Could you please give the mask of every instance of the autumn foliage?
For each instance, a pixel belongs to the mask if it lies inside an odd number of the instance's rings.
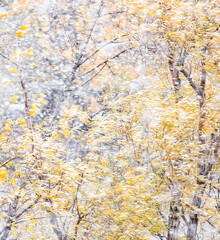
[[[95,239],[141,239],[180,240],[219,239],[220,217],[220,164],[219,160],[220,138],[220,102],[219,91],[220,33],[219,28],[220,16],[219,3],[215,0],[182,1],[151,0],[69,1],[24,1],[16,0],[4,5],[0,9],[1,34],[0,47],[1,74],[0,135],[0,239],[56,239],[60,240]]]

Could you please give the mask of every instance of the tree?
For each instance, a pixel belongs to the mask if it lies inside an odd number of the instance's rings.
[[[219,74],[219,33],[218,29],[219,11],[216,1],[124,1],[57,1],[50,5],[39,1],[14,1],[8,9],[1,13],[1,66],[3,75],[1,91],[8,106],[2,106],[1,125],[1,161],[0,168],[1,196],[1,220],[0,239],[156,239],[178,240],[217,239],[219,235],[219,146],[220,142],[219,127],[219,101],[218,96]]]
[[[8,12],[2,15],[2,23],[5,28],[3,37],[8,47],[1,51],[1,55],[4,65],[11,63],[10,71],[12,80],[7,80],[8,85],[13,87],[20,86],[22,93],[13,95],[10,100],[15,109],[20,99],[23,104],[22,118],[16,115],[13,119],[2,120],[1,150],[3,159],[1,164],[3,180],[2,209],[5,213],[2,217],[1,239],[7,239],[13,231],[13,236],[17,238],[39,238],[45,230],[41,223],[48,225],[48,217],[53,231],[46,232],[45,238],[71,239],[76,238],[79,234],[86,235],[91,225],[83,222],[100,201],[97,194],[99,190],[94,186],[94,180],[85,157],[86,151],[83,140],[79,140],[88,128],[88,123],[99,110],[99,104],[96,99],[107,85],[107,80],[100,88],[97,82],[93,82],[94,87],[88,89],[86,85],[98,76],[102,79],[105,74],[113,74],[111,63],[130,48],[129,43],[123,41],[124,34],[111,32],[104,38],[100,38],[106,30],[100,18],[105,19],[104,23],[108,23],[110,14],[101,13],[108,10],[108,6],[104,6],[104,1],[88,3],[81,1],[73,4],[71,0],[66,2],[66,8],[58,1],[49,7],[49,15],[46,8],[40,14],[41,2],[26,2],[16,1]],[[112,53],[105,53],[105,47],[117,44]],[[54,84],[54,89],[45,89],[49,81]],[[96,194],[92,193],[87,197],[86,190],[89,186]],[[39,88],[35,89],[34,82],[37,78]],[[93,38],[95,30],[99,37]],[[99,31],[95,29],[97,25],[102,28]],[[57,65],[61,67],[61,71],[57,71]],[[5,115],[12,113],[6,109]],[[11,22],[16,20],[16,24],[12,26]],[[9,69],[4,69],[6,76]],[[61,35],[65,35],[65,39],[61,39]],[[76,15],[71,15],[73,10]],[[18,27],[17,22],[22,22]],[[61,85],[61,91],[57,89]]]
[[[132,20],[139,19],[140,25],[136,28],[128,31],[140,42],[141,46],[160,58],[160,81],[156,80],[155,70],[147,70],[154,79],[156,86],[151,83],[150,92],[157,88],[149,105],[153,108],[155,102],[160,112],[158,119],[150,128],[149,140],[148,145],[152,147],[150,152],[154,155],[148,175],[153,171],[160,186],[164,197],[169,191],[169,213],[165,212],[163,208],[168,209],[167,201],[159,199],[155,206],[162,221],[155,223],[157,227],[164,226],[167,231],[167,239],[176,239],[184,237],[184,231],[181,236],[179,229],[186,229],[186,239],[197,239],[199,228],[203,224],[207,224],[214,228],[214,234],[207,233],[206,237],[214,237],[219,226],[214,224],[217,214],[218,208],[215,201],[215,187],[219,180],[216,174],[219,170],[218,166],[219,132],[219,121],[217,93],[217,89],[219,74],[218,66],[217,43],[218,34],[216,1],[210,1],[208,8],[206,2],[186,2],[180,1],[173,3],[151,1],[151,4],[132,5],[131,9],[133,16]],[[127,149],[132,149],[139,145],[134,143],[138,137],[131,132],[133,120],[128,120],[129,127],[120,126],[126,130],[128,144],[122,144],[124,150],[121,158],[128,160]],[[113,125],[124,121],[125,117],[121,113],[117,119],[109,126],[110,120],[107,121],[106,129],[116,129]],[[163,240],[164,230],[158,229],[153,233]],[[135,105],[134,100],[129,100],[130,104],[143,111],[143,106],[139,107]],[[146,102],[147,98],[142,93],[140,102]],[[143,39],[147,32],[140,32],[143,28],[148,30],[147,39]],[[125,112],[132,109],[125,104]],[[169,72],[172,82],[166,80]],[[98,119],[101,129],[103,129],[103,123]],[[161,197],[157,191],[153,196]],[[133,158],[140,162],[140,156]],[[173,92],[169,89],[169,85],[173,88]],[[126,179],[124,185],[129,185]],[[110,158],[115,158],[114,153]],[[141,145],[145,145],[145,139]],[[109,130],[103,132],[107,134]],[[209,79],[207,83],[207,74]]]

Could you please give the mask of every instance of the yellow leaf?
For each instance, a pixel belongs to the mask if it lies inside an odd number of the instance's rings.
[[[18,37],[24,37],[24,33],[19,31],[17,31],[16,34]]]
[[[7,151],[8,149],[8,147],[7,146],[3,146],[2,149],[3,151]]]
[[[31,57],[29,58],[33,57],[33,52],[32,54],[33,50],[32,48],[28,50],[27,49],[25,56],[27,57]]]
[[[26,123],[24,119],[23,118],[19,118],[17,119],[20,124],[22,127],[26,125]]]
[[[13,85],[13,82],[10,80],[8,80],[7,84],[9,85]]]
[[[35,219],[31,219],[30,222],[38,223],[37,222],[39,221]]]
[[[9,162],[5,165],[8,166],[9,166],[13,163]]]
[[[151,75],[150,71],[146,69],[146,72]]]
[[[4,143],[7,141],[8,137],[4,135],[0,135],[0,140],[3,144]]]
[[[207,209],[203,211],[206,212],[209,216],[213,216],[214,215],[213,211],[207,210]]]
[[[17,69],[13,68],[14,69],[10,69],[9,72],[13,73],[17,73]]]
[[[3,168],[1,168],[0,171],[0,182],[5,182],[6,179],[7,181],[7,171],[8,173],[7,169]]]
[[[33,233],[34,233],[32,226],[28,227],[26,229]]]
[[[6,124],[5,126],[5,130],[10,131],[11,130],[10,126],[12,126],[10,124]]]
[[[27,26],[26,25],[22,25],[19,29],[20,30],[26,30],[27,28]]]
[[[15,180],[13,179],[11,179],[9,180],[13,187],[14,185],[15,187]]]
[[[10,99],[11,103],[12,102],[16,101],[19,97],[17,95],[13,95]]]
[[[7,14],[3,13],[5,14],[1,14],[1,18],[5,19],[6,17],[7,19]]]
[[[32,106],[32,109],[30,111],[31,116],[33,117],[37,116],[35,114],[39,109],[36,103],[35,102]]]
[[[7,122],[11,125],[14,123],[11,119],[8,119]]]

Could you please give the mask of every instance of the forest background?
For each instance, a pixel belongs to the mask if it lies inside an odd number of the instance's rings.
[[[148,240],[152,239],[169,240],[218,240],[220,236],[220,163],[219,159],[220,133],[220,77],[219,63],[220,59],[220,5],[218,0],[74,0],[2,0],[0,8],[0,91],[1,95],[0,114],[0,240],[41,239],[76,240],[121,239]]]

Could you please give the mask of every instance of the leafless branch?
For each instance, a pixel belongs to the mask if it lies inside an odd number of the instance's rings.
[[[38,198],[33,202],[35,203],[33,203],[21,211],[22,212],[17,215],[16,214],[16,218],[17,218],[21,217],[24,213],[31,209],[39,200],[41,197],[42,196],[38,196]]]
[[[122,54],[132,49],[133,49],[133,47],[129,47],[131,48],[125,49],[112,57],[109,58],[99,64],[90,70],[82,74],[80,77],[84,76],[90,73],[96,69],[104,64],[105,64],[110,61],[118,57]]]
[[[78,63],[78,67],[79,66],[83,64],[88,60],[102,49],[110,44],[115,43],[115,41],[116,41],[121,38],[127,35],[128,34],[125,34],[121,36],[116,38],[109,42],[105,44],[95,51],[84,60],[82,62]]]
[[[14,158],[10,159],[9,159],[0,165],[0,168],[4,166],[8,163],[16,159]]]
[[[6,59],[11,63],[18,67],[19,67],[19,64],[13,61],[9,61],[11,60],[6,56],[4,54],[0,53],[0,57],[1,56]]]
[[[181,69],[180,71],[187,79],[190,85],[195,91],[198,95],[199,93],[199,92],[198,88],[195,83],[194,83],[191,75],[189,75],[185,69]]]
[[[121,10],[123,11],[119,11],[107,13],[100,16],[101,17],[109,16],[109,15],[111,16],[114,15],[112,16],[117,15],[122,14],[127,12],[125,11]]]
[[[92,35],[92,33],[97,23],[102,11],[104,4],[104,0],[101,0],[97,11],[96,16],[94,20],[88,33],[87,38],[85,42],[84,46],[81,51],[78,59],[78,64],[79,64],[81,59],[84,55],[84,53],[87,47]]]
[[[98,75],[99,75],[100,72],[105,68],[106,64],[104,64],[97,73],[85,82],[80,86],[82,87],[92,80]]]
[[[23,90],[24,97],[25,107],[25,111],[27,119],[28,126],[29,130],[33,130],[31,118],[29,107],[28,102],[28,98],[26,86],[25,86],[22,73],[21,70],[22,69],[19,69],[19,73],[20,83]]]

